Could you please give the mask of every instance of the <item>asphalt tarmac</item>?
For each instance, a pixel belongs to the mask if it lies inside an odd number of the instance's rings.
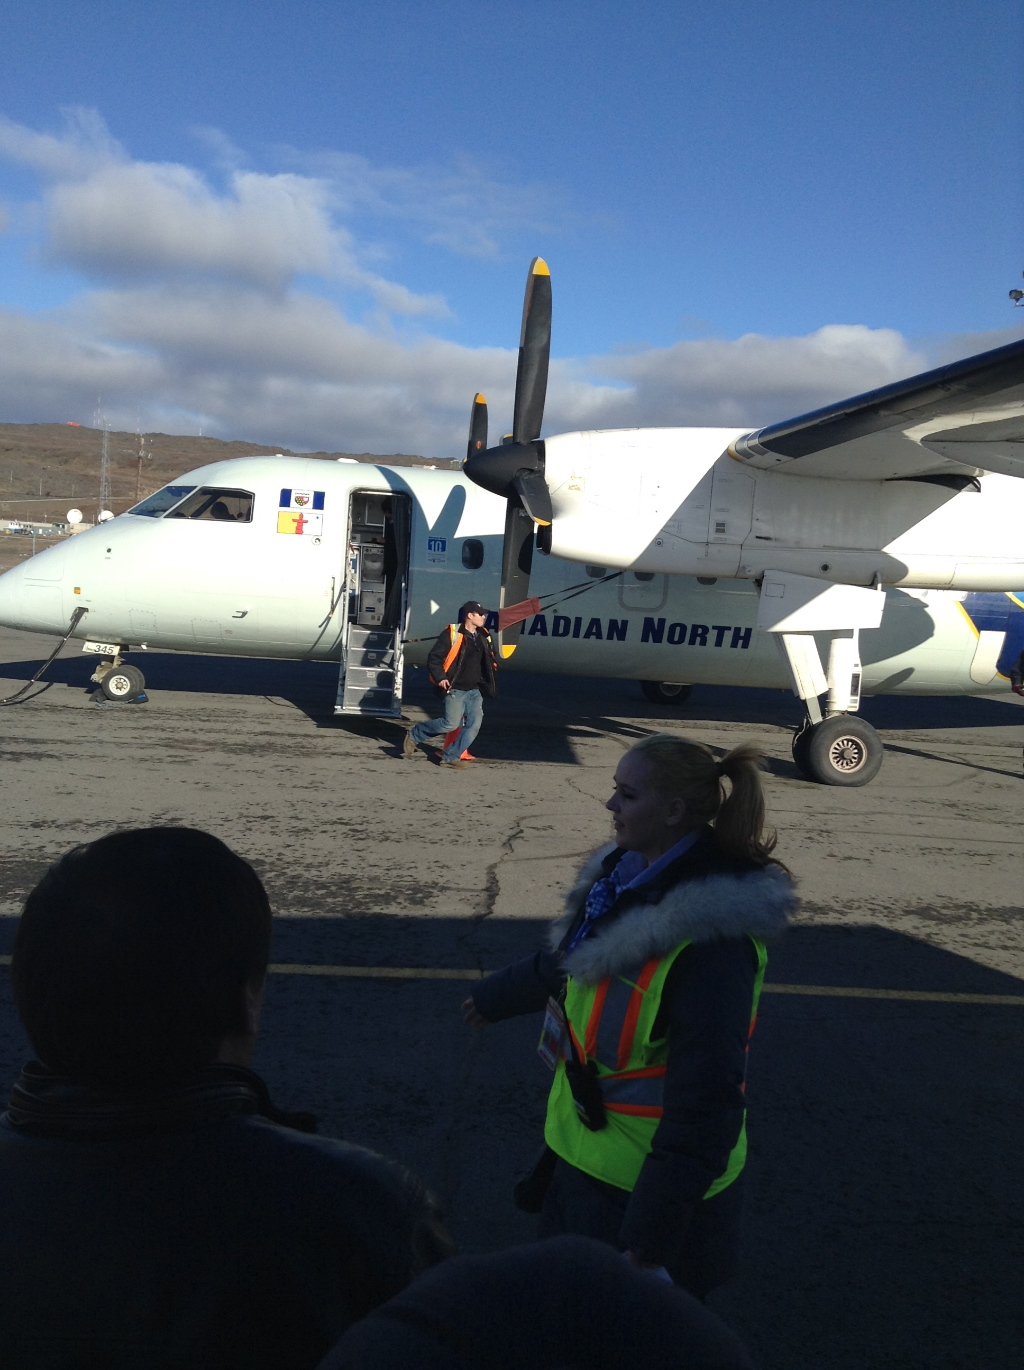
[[[649,730],[675,729],[720,749],[753,738],[772,758],[766,788],[780,856],[798,877],[804,902],[798,925],[770,951],[769,983],[762,1005],[750,1065],[750,1154],[743,1276],[711,1300],[767,1370],[982,1370],[1022,1363],[1024,1219],[1019,1096],[1024,1067],[1024,912],[1020,909],[1023,714],[1016,699],[866,699],[862,713],[881,730],[888,751],[880,777],[862,790],[827,789],[802,779],[789,757],[798,704],[784,692],[698,687],[681,710],[648,705],[634,683],[505,675],[467,772],[441,772],[427,759],[398,761],[399,730],[386,723],[332,719],[335,673],[330,666],[153,653],[135,658],[147,673],[148,704],[95,705],[87,679],[95,661],[69,648],[28,700],[3,710],[0,871],[0,953],[9,951],[20,902],[49,862],[71,846],[122,826],[184,822],[213,830],[260,869],[277,915],[274,962],[316,972],[271,974],[257,1064],[281,1106],[316,1111],[322,1131],[382,1149],[414,1167],[441,1192],[463,1248],[484,1251],[531,1237],[531,1221],[511,1207],[510,1190],[538,1149],[548,1075],[533,1051],[540,1023],[524,1019],[475,1032],[462,1026],[458,1007],[477,974],[533,950],[581,858],[610,833],[602,803],[621,750]],[[53,648],[50,640],[0,629],[0,694],[12,694]],[[5,1089],[28,1052],[0,969],[0,1089]],[[449,971],[453,978],[323,974],[323,967]],[[423,672],[408,674],[407,717],[433,712]]]

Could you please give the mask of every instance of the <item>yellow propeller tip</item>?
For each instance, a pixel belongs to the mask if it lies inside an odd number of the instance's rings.
[[[516,649],[517,644],[510,645],[501,645],[501,652],[503,659],[509,659]]]
[[[474,404],[486,404],[486,397],[482,393],[478,392],[474,398]]]
[[[536,256],[531,264],[531,274],[537,276],[550,276],[550,271],[548,266],[542,258]]]
[[[547,527],[551,526],[551,521],[537,518],[535,521],[539,526]]]

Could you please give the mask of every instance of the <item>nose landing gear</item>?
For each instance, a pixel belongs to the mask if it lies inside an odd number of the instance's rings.
[[[640,685],[645,698],[653,703],[669,705],[682,705],[688,700],[692,687],[688,684],[640,680]]]
[[[138,667],[123,662],[119,652],[116,658],[101,660],[90,679],[100,687],[92,697],[100,702],[145,702],[147,698],[145,691],[145,679],[142,671]]]

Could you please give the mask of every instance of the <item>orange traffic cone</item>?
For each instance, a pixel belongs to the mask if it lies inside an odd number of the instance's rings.
[[[445,750],[453,744],[458,735],[461,730],[461,726],[446,734],[444,738],[443,747]],[[467,749],[461,755],[461,759],[468,760],[476,760]]]

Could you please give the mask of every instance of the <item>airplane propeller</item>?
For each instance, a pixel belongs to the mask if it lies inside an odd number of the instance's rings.
[[[467,450],[467,461],[487,448],[488,414],[486,399],[482,393],[476,393],[471,411],[469,438]]]
[[[477,395],[472,409],[468,450],[464,468],[467,477],[482,487],[507,499],[502,561],[499,611],[527,600],[535,536],[535,525],[549,525],[552,520],[551,500],[544,476],[544,443],[539,439],[545,404],[551,333],[551,272],[539,256],[531,261],[526,284],[516,382],[512,439],[494,448],[487,448],[487,411],[483,395]],[[498,642],[501,655],[507,659],[516,648],[523,626],[523,620],[499,629]]]

